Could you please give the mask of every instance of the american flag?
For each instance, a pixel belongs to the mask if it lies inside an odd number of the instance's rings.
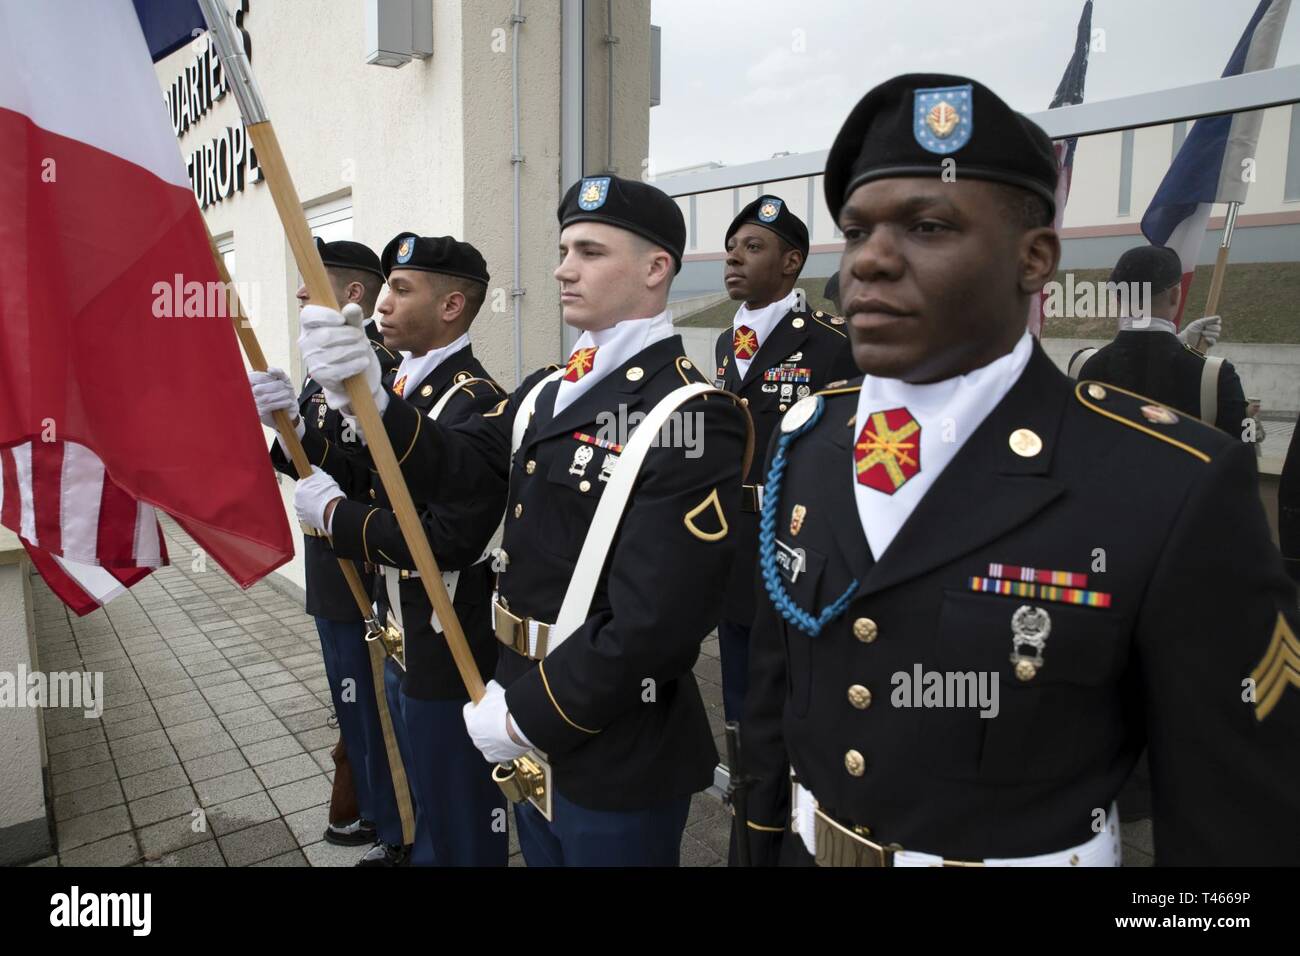
[[[292,557],[292,543],[229,317],[222,315],[183,316],[175,304],[160,311],[157,290],[180,274],[206,288],[219,282],[205,228],[161,102],[153,61],[184,46],[204,23],[195,3],[178,0],[61,0],[57,5],[0,0],[0,37],[15,38],[0,64],[0,141],[8,147],[0,171],[0,257],[14,280],[0,285],[0,523],[16,533],[50,588],[79,615],[91,612],[167,561],[158,510],[170,513],[235,580],[245,587]],[[47,161],[58,176],[43,183],[40,172]]]

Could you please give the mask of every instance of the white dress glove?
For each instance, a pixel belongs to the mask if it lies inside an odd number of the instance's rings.
[[[1186,324],[1178,334],[1178,338],[1187,345],[1194,348],[1198,348],[1198,336],[1205,339],[1205,348],[1212,348],[1217,342],[1222,332],[1222,321],[1221,316],[1214,315],[1198,319]]]
[[[325,518],[325,513],[330,502],[345,498],[338,484],[332,476],[314,465],[311,476],[298,480],[294,493],[294,507],[299,520],[309,526],[328,533],[330,529]]]
[[[489,763],[500,764],[509,762],[533,749],[519,729],[510,721],[504,688],[494,680],[490,680],[486,686],[485,696],[476,704],[471,702],[465,704],[463,710],[465,722],[472,741]],[[526,743],[520,744],[509,735],[511,727],[519,739]]]
[[[248,376],[260,421],[269,428],[276,428],[272,412],[279,410],[287,412],[291,419],[298,419],[296,429],[300,438],[306,430],[298,413],[298,404],[289,377],[281,368],[270,368],[265,371],[249,371]]]
[[[382,415],[387,406],[387,393],[382,389],[380,364],[361,326],[361,308],[351,302],[342,313],[322,306],[308,305],[300,312],[300,327],[299,348],[308,374],[322,385],[328,405],[346,413],[352,412],[343,381],[361,373]]]

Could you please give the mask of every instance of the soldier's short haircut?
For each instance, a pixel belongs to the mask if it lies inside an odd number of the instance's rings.
[[[1049,226],[1053,224],[1053,217],[1047,203],[1041,196],[1020,187],[1002,183],[993,183],[998,193],[1002,213],[1015,227],[1022,231]]]
[[[333,266],[329,266],[327,271],[345,287],[354,282],[360,283],[364,290],[362,298],[359,303],[364,313],[368,317],[374,314],[378,297],[384,283],[384,279],[376,273],[364,270]]]
[[[435,297],[441,297],[457,291],[463,294],[465,301],[464,314],[470,323],[476,317],[486,299],[487,288],[483,283],[461,277],[429,272],[425,274],[433,285]]]

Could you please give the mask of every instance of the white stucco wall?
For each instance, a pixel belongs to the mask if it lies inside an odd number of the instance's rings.
[[[471,332],[477,355],[506,388],[516,384],[513,318],[513,200],[510,23],[513,0],[433,0],[433,56],[393,69],[364,63],[364,8],[360,0],[278,0],[254,5],[244,21],[253,43],[252,65],[304,208],[345,195],[352,199],[352,237],[379,252],[398,231],[454,236],[474,243],[485,256],[492,279],[488,299]],[[558,235],[554,213],[559,197],[560,5],[526,0],[520,40],[521,150],[523,154],[521,270],[524,372],[560,357],[560,317],[552,272]],[[303,375],[296,348],[298,276],[266,184],[260,182],[204,210],[212,234],[234,236],[235,273],[269,362],[287,369],[296,381]],[[179,140],[184,155],[239,121],[233,96],[228,94]],[[194,55],[187,47],[158,64],[159,83],[167,87]],[[297,558],[278,573],[302,587],[302,562]],[[291,519],[292,480],[282,479],[281,490]]]

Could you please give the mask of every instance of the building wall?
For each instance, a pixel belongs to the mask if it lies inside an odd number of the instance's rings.
[[[1126,248],[1145,243],[1138,226],[1172,160],[1173,125],[1135,130],[1129,212],[1121,216],[1118,205],[1121,174],[1122,132],[1083,137],[1077,145],[1071,191],[1065,214],[1063,264],[1071,268],[1109,267]],[[1265,110],[1257,152],[1256,180],[1251,184],[1234,239],[1232,262],[1300,261],[1300,200],[1285,200],[1285,183],[1293,109],[1287,106]],[[688,237],[688,253],[695,266],[673,292],[677,295],[697,294],[712,289],[720,291],[724,236],[736,210],[766,191],[786,199],[790,209],[807,222],[807,178],[677,198],[689,225],[694,202],[696,231]],[[810,235],[814,251],[806,274],[825,275],[825,263],[818,260],[816,246],[829,246],[823,253],[837,253],[841,241],[824,200],[822,177],[813,177],[814,201]],[[1220,234],[1216,227],[1201,246],[1201,263],[1213,263]],[[673,170],[660,174],[660,185],[671,190]],[[1220,220],[1227,207],[1219,206],[1213,211]]]
[[[433,5],[433,56],[393,69],[364,63],[364,5],[358,0],[279,0],[252,4],[244,23],[253,44],[252,64],[303,206],[310,213],[315,204],[344,197],[352,202],[351,237],[379,251],[399,231],[458,236],[481,248],[492,278],[487,302],[471,332],[477,354],[506,387],[514,387],[516,362],[511,289],[521,287],[524,371],[561,357],[560,315],[552,272],[558,236],[554,213],[559,196],[560,5],[525,0],[520,32],[522,189],[521,274],[513,277],[513,152],[510,35],[514,0],[426,0]],[[234,276],[270,364],[285,368],[296,381],[304,375],[296,349],[298,276],[266,183],[254,183],[204,211],[213,236],[233,238]],[[240,121],[234,97],[229,93],[179,139],[183,155]],[[159,83],[166,89],[195,53],[187,47],[158,64]],[[300,587],[304,581],[300,559],[280,571]],[[290,517],[293,482],[283,478],[280,486]]]

